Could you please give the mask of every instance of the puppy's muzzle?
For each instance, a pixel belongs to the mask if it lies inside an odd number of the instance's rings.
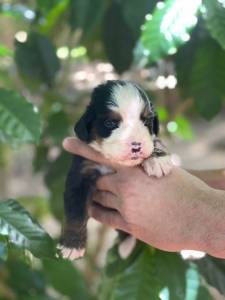
[[[142,149],[142,144],[139,142],[132,142],[131,145],[131,152],[135,154],[137,154],[141,152],[143,151],[141,151]]]

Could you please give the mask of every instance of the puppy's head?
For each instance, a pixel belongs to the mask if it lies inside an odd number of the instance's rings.
[[[142,91],[140,87],[133,83],[126,81],[109,81],[96,87],[93,92],[91,97],[91,101],[84,114],[75,126],[75,133],[81,140],[85,141],[98,151],[99,151],[106,157],[115,162],[123,165],[132,166],[140,164],[146,158],[150,156],[153,150],[153,135],[157,135],[159,128],[158,119],[152,105],[144,91]]]

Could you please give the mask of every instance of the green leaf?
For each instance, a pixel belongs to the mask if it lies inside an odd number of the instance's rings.
[[[12,50],[1,44],[0,45],[0,57],[12,56],[13,53]]]
[[[208,256],[206,256],[202,259],[196,262],[200,271],[202,276],[203,276],[207,283],[216,288],[221,294],[225,295],[225,261],[224,259],[220,259]]]
[[[64,21],[64,17],[65,13],[68,8],[69,0],[46,1],[41,0],[38,2],[43,4],[41,7],[42,14],[46,16],[44,18],[42,17],[40,21],[40,24],[38,28],[40,33],[41,33],[47,36],[51,36],[49,35],[54,32],[54,31],[58,33],[58,26],[62,26],[62,22]]]
[[[201,286],[198,291],[198,293],[197,300],[214,300],[209,291],[206,287]]]
[[[47,169],[49,164],[48,157],[48,153],[49,149],[46,145],[40,144],[39,146],[35,148],[35,152],[33,160],[33,166],[34,172],[38,172],[42,171],[42,172],[46,170]]]
[[[196,264],[184,261],[180,255],[176,253],[165,252],[157,250],[155,259],[156,267],[156,274],[161,284],[162,288],[160,292],[161,300],[200,300],[211,299],[208,289],[203,289],[201,285],[201,276],[197,267]]]
[[[225,31],[224,33],[225,25],[225,7],[223,2],[214,0],[203,0],[204,9],[203,16],[204,16],[206,21],[206,25],[212,37],[220,44],[223,49],[225,49]]]
[[[14,257],[7,261],[7,267],[10,277],[9,275],[8,283],[11,288],[15,291],[18,298],[19,299],[23,299],[23,297],[30,296],[44,296],[46,287],[46,283],[42,273],[39,271],[33,269],[29,264],[25,263],[17,258],[18,257]]]
[[[211,299],[208,290],[201,287],[201,276],[197,267],[196,264],[185,261],[182,258],[179,254],[160,251],[149,247],[142,244],[141,250],[134,255],[132,253],[131,257],[124,261],[120,259],[115,251],[115,246],[109,256],[100,292],[100,300],[110,299],[109,300],[135,299],[147,300],[151,299],[172,300],[200,300]]]
[[[34,256],[39,257],[53,257],[55,252],[54,242],[50,237],[44,230],[30,215],[19,203],[11,199],[0,203],[0,234],[8,236],[10,242],[14,243],[18,246],[29,250]]]
[[[53,112],[51,113],[47,121],[48,121],[47,127],[46,128],[43,133],[43,138],[47,138],[51,140],[53,140],[54,143],[57,144],[61,145],[63,138],[64,138],[69,135],[69,129],[70,125],[69,121],[68,116],[63,110],[59,110],[61,111]]]
[[[201,46],[197,51],[195,61],[192,68],[190,88],[191,90],[191,95],[193,96],[195,105],[200,114],[207,119],[211,119],[220,111],[225,94],[225,87],[224,83],[225,73],[225,53],[218,44],[211,39],[207,39]]]
[[[79,30],[82,34],[81,41],[82,45],[87,39],[92,38],[93,33],[100,24],[102,20],[103,16],[108,5],[107,1],[97,0],[85,0],[87,1],[79,0],[70,0],[69,9],[69,24],[72,30]]]
[[[122,12],[124,16],[126,22],[131,30],[132,30],[135,37],[138,38],[140,34],[141,29],[141,25],[143,24],[145,20],[145,16],[150,13],[151,13],[157,2],[156,0],[153,1],[145,0],[136,1],[138,0],[124,0],[122,1],[121,2]]]
[[[116,2],[112,2],[111,6],[108,9],[104,17],[103,24],[103,42],[107,57],[114,67],[118,73],[122,73],[128,69],[131,65],[133,58],[133,51],[136,41],[132,31],[128,26],[123,16],[120,4]]]
[[[0,235],[0,259],[5,260],[7,259],[8,255],[8,241],[7,237],[3,236],[4,235]]]
[[[167,0],[164,2],[158,2],[154,11],[152,15],[148,15],[145,23],[143,26],[143,30],[141,38],[141,42],[144,48],[142,53],[147,56],[151,62],[157,61],[164,56],[169,54],[173,54],[177,51],[177,47],[183,44],[189,40],[190,36],[190,32],[192,28],[196,25],[197,19],[196,15],[201,4],[201,0],[188,0],[190,1],[182,0]]]
[[[55,7],[59,5],[59,3],[63,2],[63,0],[36,0],[36,4],[37,10],[39,10],[42,14],[43,15],[48,14],[50,10],[51,11]]]
[[[26,99],[15,92],[3,89],[0,88],[0,130],[1,128],[0,140],[4,142],[17,144],[22,143],[38,143],[39,141],[41,129],[41,122],[37,107],[26,101]]]
[[[169,116],[168,112],[165,107],[161,106],[157,106],[157,112],[160,122],[166,122],[168,120]]]
[[[193,131],[191,126],[191,122],[188,119],[181,115],[177,116],[176,115],[175,121],[177,125],[177,129],[175,133],[175,134],[184,139],[189,140],[193,138]]]
[[[156,263],[154,253],[150,248],[146,246],[144,250],[136,259],[134,262],[127,266],[127,268],[113,278],[114,280],[108,279],[106,276],[106,284],[109,286],[107,291],[104,287],[102,290],[103,295],[107,295],[107,299],[114,300],[122,300],[126,299],[133,300],[155,300],[155,299],[159,300],[160,280],[155,276],[156,268]],[[103,299],[102,294],[99,299]]]
[[[179,48],[178,51],[174,57],[175,66],[177,77],[177,86],[183,98],[191,97],[190,84],[190,82],[192,74],[191,74],[196,55],[197,50],[203,41],[203,37],[208,34],[207,33],[205,29],[202,25],[201,19],[200,19],[197,25],[194,29],[191,36],[190,40]]]
[[[157,251],[155,259],[156,261],[156,276],[160,279],[162,289],[160,294],[164,294],[165,290],[163,290],[166,286],[169,296],[168,300],[185,300],[186,280],[185,275],[187,268],[187,264],[184,262],[179,254]],[[168,298],[162,298],[163,300]]]
[[[145,244],[139,241],[138,241],[136,246],[131,255],[126,259],[122,259],[119,254],[118,252],[119,238],[118,241],[108,252],[107,255],[107,263],[105,269],[105,274],[109,277],[113,277],[120,273],[121,273],[133,263],[144,249],[145,248]]]
[[[90,1],[88,0],[85,1],[81,0],[70,0],[69,5],[69,14],[70,12],[69,19],[69,23],[72,30],[82,29],[86,21],[88,7]]]
[[[63,260],[59,259],[58,260],[44,259],[43,264],[45,275],[48,281],[54,288],[56,290],[62,294],[68,296],[72,300],[86,300],[90,299],[85,283],[80,273],[76,270],[71,262],[67,260]]]
[[[64,185],[65,179],[69,169],[69,166],[71,162],[71,155],[63,151],[55,161],[50,164],[49,163],[48,169],[45,176],[45,182],[48,188],[49,188],[50,196],[50,206],[54,216],[60,220],[62,220],[63,216],[63,199]]]
[[[15,59],[18,69],[24,77],[29,79],[38,80],[50,87],[53,85],[55,78],[56,74],[60,67],[60,64],[56,54],[54,46],[48,38],[40,34],[35,32],[31,32],[28,36],[27,41],[22,43],[16,40],[15,43]],[[23,58],[26,57],[26,59]]]

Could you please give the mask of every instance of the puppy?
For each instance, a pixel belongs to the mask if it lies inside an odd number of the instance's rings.
[[[102,153],[105,157],[122,165],[131,167],[143,164],[142,165],[146,173],[150,176],[160,177],[169,173],[172,167],[172,163],[166,149],[163,145],[158,137],[159,129],[159,123],[157,115],[152,104],[143,90],[137,85],[131,82],[119,80],[109,81],[96,87],[93,91],[90,102],[84,114],[75,126],[75,133],[80,140],[84,141],[96,150]],[[66,179],[64,197],[65,220],[61,240],[62,253],[64,257],[75,259],[84,255],[87,235],[87,231],[86,227],[88,219],[87,208],[90,203],[95,187],[95,183],[98,177],[114,171],[106,167],[76,155],[74,155],[72,163]],[[121,244],[119,248],[120,255],[124,258],[128,256],[135,244],[135,239],[129,236]]]

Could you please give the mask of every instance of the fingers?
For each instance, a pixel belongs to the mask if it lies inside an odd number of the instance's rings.
[[[113,194],[109,192],[101,191],[103,192],[97,191],[94,196],[93,201],[102,206],[107,207],[105,208],[115,209],[119,211],[120,211],[121,205],[121,200]]]
[[[126,232],[128,232],[128,225],[121,216],[116,210],[108,209],[96,203],[94,203],[90,206],[89,211],[89,215],[98,221],[113,228],[122,230]]]
[[[114,174],[105,175],[101,177],[97,180],[96,185],[97,189],[101,191],[106,191],[116,195],[118,194],[117,181],[117,174],[112,173]]]

